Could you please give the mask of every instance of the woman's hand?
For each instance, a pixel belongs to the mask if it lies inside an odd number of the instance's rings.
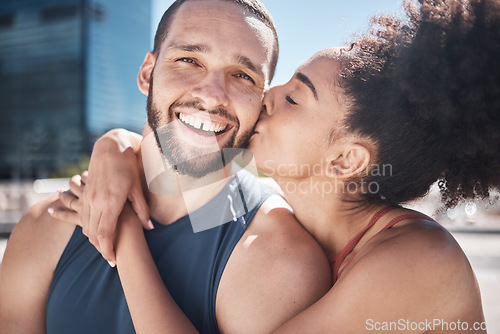
[[[76,224],[81,225],[83,233],[88,237],[90,241],[99,251],[105,259],[112,262],[116,261],[113,243],[115,236],[117,221],[127,200],[131,202],[133,208],[145,229],[152,229],[153,225],[149,219],[149,209],[143,194],[137,163],[137,154],[139,150],[142,137],[134,133],[121,129],[116,129],[108,132],[95,143],[89,166],[89,172],[84,183],[86,189],[79,194],[72,191],[73,195],[79,199],[76,204],[69,193],[61,193],[61,199],[68,209],[74,211],[77,204],[81,222]],[[76,215],[66,212],[65,219],[75,223]],[[77,180],[72,179],[72,183],[78,184]],[[57,214],[62,213],[54,210],[52,211]]]
[[[59,199],[63,206],[52,206],[48,208],[48,212],[56,219],[76,225],[82,226],[81,221],[82,202],[81,198],[83,195],[84,189],[88,176],[88,172],[84,172],[81,176],[77,174],[70,179],[70,189],[66,191],[58,190]]]

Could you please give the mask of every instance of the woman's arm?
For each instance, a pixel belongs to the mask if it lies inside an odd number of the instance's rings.
[[[117,268],[136,332],[149,334],[160,333],[197,333],[196,329],[180,309],[172,298],[165,286],[154,262],[145,239],[141,224],[130,205],[126,205],[122,214],[119,219],[116,246],[116,252]]]
[[[142,226],[130,203],[126,202],[117,222],[116,234],[113,239],[116,251],[116,260],[118,272],[127,302],[128,307],[137,333],[197,333],[195,328],[173,300],[163,282],[147,245]],[[58,208],[56,212],[65,221],[79,225],[83,194],[86,187],[87,176],[85,174],[81,177],[77,176],[73,177],[70,183],[70,191],[59,192],[60,203],[67,208]],[[53,207],[50,211],[54,211]]]
[[[85,181],[85,192],[77,195],[81,199],[79,208],[81,223],[75,222],[82,226],[83,233],[88,236],[90,241],[101,253],[106,260],[116,262],[113,243],[117,220],[127,200],[131,202],[134,210],[145,228],[152,230],[153,226],[149,219],[149,209],[142,190],[139,172],[137,166],[137,154],[139,153],[142,137],[135,133],[122,129],[114,129],[99,138],[95,144],[90,161],[88,177]],[[73,221],[76,216],[64,211],[53,208],[49,211],[55,218]],[[71,197],[68,193],[63,193],[62,200],[72,204]],[[74,193],[74,181],[74,177],[70,184]]]
[[[337,282],[324,297],[277,329],[274,333],[381,333],[486,333],[479,291],[474,274],[464,254],[451,235],[442,228],[436,225],[423,223],[421,228],[415,228],[411,226],[395,227],[387,232],[385,237],[379,243],[368,245],[363,254],[359,253]],[[461,323],[469,330],[446,330],[446,323],[455,326]]]

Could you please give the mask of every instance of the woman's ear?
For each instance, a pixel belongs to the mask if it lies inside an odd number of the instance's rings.
[[[155,65],[156,57],[152,52],[148,52],[145,57],[143,63],[140,68],[137,79],[138,88],[146,97],[149,93],[149,88],[151,76]]]
[[[371,156],[370,151],[367,147],[361,144],[350,144],[352,145],[347,145],[337,151],[337,154],[331,155],[328,161],[330,170],[330,175],[343,178],[348,178],[368,172]]]

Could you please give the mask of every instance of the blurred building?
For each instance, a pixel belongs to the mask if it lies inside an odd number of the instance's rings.
[[[145,99],[136,86],[137,72],[151,44],[151,0],[1,0],[0,5],[0,178],[10,178],[19,179],[46,176],[63,167],[78,160],[82,154],[88,154],[94,139],[110,128],[123,127],[141,132],[146,120]]]

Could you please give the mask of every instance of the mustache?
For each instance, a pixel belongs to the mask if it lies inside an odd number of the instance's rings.
[[[170,112],[173,113],[175,109],[180,108],[188,108],[197,109],[203,112],[206,112],[213,115],[217,115],[227,119],[239,126],[239,120],[231,115],[226,109],[222,108],[208,109],[204,108],[200,102],[196,101],[187,101],[183,102],[177,101],[170,106]]]

